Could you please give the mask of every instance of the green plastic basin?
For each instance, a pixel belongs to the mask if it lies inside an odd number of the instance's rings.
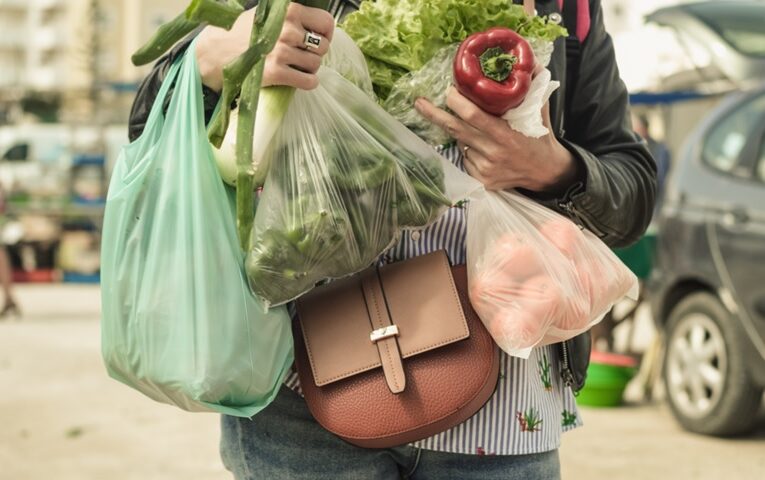
[[[588,374],[585,386],[577,397],[577,403],[584,406],[603,407],[612,407],[621,405],[624,391],[627,385],[637,372],[637,368],[626,362],[615,362],[623,364],[604,363],[593,359],[588,369]]]

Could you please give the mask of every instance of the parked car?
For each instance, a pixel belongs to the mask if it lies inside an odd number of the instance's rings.
[[[656,10],[645,17],[646,24],[631,37],[624,53],[625,70],[637,69],[652,79],[652,83],[643,86],[646,92],[665,94],[647,98],[633,97],[633,105],[642,104],[638,109],[653,110],[652,122],[664,133],[660,136],[675,157],[694,127],[715,108],[729,92],[755,90],[765,77],[765,0],[714,0],[702,2],[683,3],[673,0],[677,4]],[[672,0],[655,0],[651,2],[629,2],[632,9],[634,4],[665,4]],[[635,62],[633,58],[642,58],[643,62]],[[614,1],[602,3],[607,4],[619,4]],[[651,67],[645,67],[647,61]]]
[[[687,61],[687,70],[680,70],[662,79],[663,89],[678,90],[687,89],[711,91],[752,88],[765,74],[765,3],[761,0],[713,0],[701,2],[679,4],[659,9],[646,17],[646,21],[671,29],[675,33],[679,52]]]
[[[666,346],[663,374],[668,400],[675,417],[688,430],[704,434],[731,435],[744,433],[751,429],[762,401],[765,384],[765,86],[748,93],[736,94],[725,101],[703,121],[689,138],[673,169],[659,219],[656,263],[647,286],[655,321],[665,334]]]

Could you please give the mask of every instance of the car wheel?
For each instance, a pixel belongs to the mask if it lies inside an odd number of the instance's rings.
[[[762,389],[755,386],[749,376],[744,356],[740,354],[745,348],[746,339],[737,321],[713,294],[703,292],[690,294],[673,309],[667,324],[667,340],[663,374],[668,400],[674,415],[684,428],[693,432],[712,435],[738,435],[751,430],[762,398]]]

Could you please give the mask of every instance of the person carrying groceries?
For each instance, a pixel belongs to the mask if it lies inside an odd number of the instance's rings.
[[[419,112],[458,141],[441,153],[493,191],[515,189],[597,234],[609,247],[627,246],[640,238],[652,218],[657,170],[651,155],[631,128],[627,91],[618,74],[612,41],[605,30],[600,0],[566,2],[540,0],[535,3],[539,15],[559,14],[561,4],[579,4],[578,22],[590,25],[579,42],[577,59],[572,62],[561,42],[557,43],[549,68],[562,86],[544,107],[542,119],[551,133],[536,140],[516,133],[505,121],[488,114],[452,88],[447,101],[450,113],[421,98],[415,104]],[[581,425],[569,380],[564,382],[559,344],[535,348],[528,360],[502,355],[499,381],[495,393],[479,412],[462,424],[413,444],[383,449],[364,449],[345,442],[319,426],[305,406],[296,372],[291,372],[274,403],[251,419],[222,416],[221,458],[237,479],[444,479],[552,479],[560,477],[558,451],[561,433]],[[285,85],[308,91],[317,87],[319,66],[332,41],[335,22],[358,7],[358,0],[334,0],[327,11],[291,4],[277,45],[266,60],[263,85]],[[203,83],[205,111],[208,121],[218,101],[222,83],[222,68],[248,48],[253,9],[242,15],[230,31],[208,27],[197,33],[196,54]],[[434,225],[422,231],[405,232],[399,243],[384,255],[383,262],[391,263],[445,249],[453,264],[465,263],[466,218],[464,210],[452,208]],[[190,46],[190,38],[158,62],[140,87],[130,118],[130,140],[139,137],[168,67]],[[573,374],[581,379],[589,353],[589,343],[584,339],[572,344]]]

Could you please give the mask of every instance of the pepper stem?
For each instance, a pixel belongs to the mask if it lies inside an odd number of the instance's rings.
[[[508,79],[513,69],[514,64],[518,61],[516,56],[506,52],[501,47],[491,47],[483,52],[479,57],[481,68],[484,76],[498,82],[503,82]]]

